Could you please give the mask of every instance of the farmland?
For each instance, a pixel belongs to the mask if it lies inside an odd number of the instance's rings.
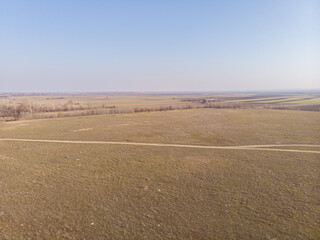
[[[314,111],[320,111],[320,92],[314,92],[294,93],[279,92],[255,93],[152,93],[87,93],[65,93],[21,94],[0,94],[0,119],[8,121],[26,119],[57,118],[64,117],[126,113],[160,111],[202,108],[239,108],[243,109],[256,108],[297,110]]]
[[[296,152],[280,152],[264,150],[228,149],[204,149],[139,145],[103,144],[0,141],[0,184],[2,193],[0,197],[0,236],[4,239],[283,239],[318,239],[320,235],[319,198],[320,165],[318,153]],[[200,146],[213,146],[278,145],[272,148],[308,151],[319,151],[320,112],[255,108],[232,109],[193,108],[195,109],[114,114],[0,122],[0,139],[25,139],[79,141],[98,141],[132,143],[181,144]],[[180,104],[176,99],[180,96],[156,96],[159,100],[152,103],[141,103],[139,99],[119,97],[113,101],[127,105],[148,104],[152,106],[170,98]],[[305,144],[313,146],[283,146],[291,144]],[[64,101],[62,98],[50,101]],[[91,102],[84,98],[83,103]]]

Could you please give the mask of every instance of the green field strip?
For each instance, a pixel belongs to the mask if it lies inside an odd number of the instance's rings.
[[[283,102],[281,103],[288,104],[297,104],[301,105],[308,104],[320,104],[320,98],[314,98],[316,99],[311,99],[303,100],[299,101],[299,100],[292,102],[293,101]]]
[[[288,97],[275,97],[277,98],[271,97],[273,98],[263,98],[247,99],[243,99],[235,100],[223,101],[226,102],[245,102],[260,101],[269,100],[284,99]]]
[[[315,102],[314,100],[315,100],[312,96],[308,95],[303,95],[305,96],[286,97],[270,98],[252,99],[233,101],[224,101],[227,102],[239,102],[261,104],[265,103],[269,104],[286,103],[298,102],[299,100],[299,103],[304,104],[303,102],[307,101],[310,104],[314,103],[318,103],[318,99],[317,97]]]

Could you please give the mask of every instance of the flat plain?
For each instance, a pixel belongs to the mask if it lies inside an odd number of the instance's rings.
[[[0,119],[5,121],[62,117],[81,116],[110,114],[125,113],[148,112],[171,110],[191,109],[202,108],[224,108],[251,109],[249,108],[315,111],[320,111],[320,91],[310,91],[308,92],[277,92],[243,93],[185,93],[181,92],[171,93],[91,93],[42,93],[34,94],[30,93],[20,94],[9,93],[5,94],[0,94]]]
[[[0,141],[0,235],[2,239],[320,239],[320,154],[314,153],[282,152],[240,150],[230,149],[205,149],[147,146],[28,142]],[[0,122],[0,138],[87,141],[98,141],[178,144],[213,146],[233,146],[277,144],[279,149],[319,150],[319,147],[281,147],[282,144],[299,144],[320,145],[320,112],[264,109],[202,109],[197,109],[117,114],[63,118],[27,120]]]

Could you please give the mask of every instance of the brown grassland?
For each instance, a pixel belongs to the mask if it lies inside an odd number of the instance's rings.
[[[141,146],[18,142],[0,141],[0,239],[320,239],[320,154],[306,153],[210,149]],[[53,139],[64,140],[111,141],[228,146],[270,144],[279,144],[279,148],[310,150],[319,150],[319,147],[281,147],[280,144],[320,144],[320,112],[264,109],[220,109],[202,108],[197,109],[89,116],[0,122],[0,138]]]

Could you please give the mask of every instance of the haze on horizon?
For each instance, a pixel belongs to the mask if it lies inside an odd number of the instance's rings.
[[[113,91],[202,91],[291,90],[320,89],[320,1],[314,0],[272,1],[234,1],[230,0],[224,1],[144,1],[104,1],[100,0],[90,1],[45,1],[35,0],[29,1],[5,0],[0,2],[0,92],[38,92]]]

